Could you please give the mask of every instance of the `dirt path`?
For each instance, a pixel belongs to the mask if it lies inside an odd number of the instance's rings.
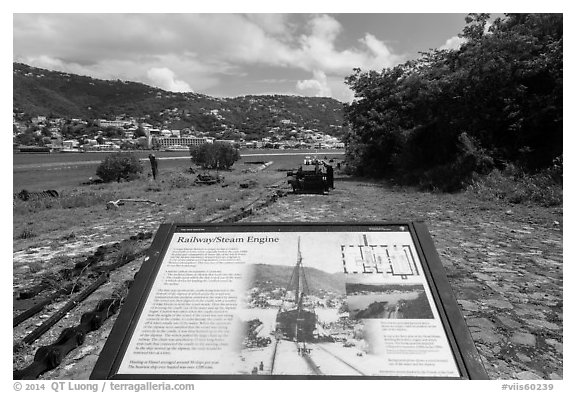
[[[466,196],[399,191],[369,182],[336,180],[336,188],[328,196],[312,195],[291,195],[243,220],[254,222],[329,221],[424,220],[433,238],[449,279],[490,378],[495,379],[561,379],[563,374],[562,361],[563,336],[562,265],[562,208],[544,208],[481,202]]]

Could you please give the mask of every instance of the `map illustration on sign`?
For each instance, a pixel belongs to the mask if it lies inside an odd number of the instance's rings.
[[[413,247],[409,244],[375,244],[367,239],[369,235],[365,234],[361,236],[362,240],[357,244],[341,245],[343,265],[345,273],[353,273],[371,274],[369,273],[383,274],[405,278],[409,276],[420,275],[414,256]]]

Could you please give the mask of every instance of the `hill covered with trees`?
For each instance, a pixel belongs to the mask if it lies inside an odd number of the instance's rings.
[[[472,184],[480,177],[500,170],[515,175],[547,172],[547,176],[561,184],[563,108],[563,18],[561,14],[508,14],[488,25],[489,14],[470,14],[466,19],[467,24],[460,36],[465,41],[458,50],[435,50],[421,54],[420,58],[379,72],[357,70],[345,80],[355,94],[355,101],[345,107],[345,117],[350,122],[351,132],[347,138],[347,157],[356,174],[393,179],[399,183],[455,192]]]
[[[278,288],[286,288],[291,278],[294,268],[293,266],[286,266],[262,264],[249,265],[248,275],[252,278],[251,286],[256,286],[262,289],[271,290]],[[305,267],[304,272],[310,293],[316,296],[323,291],[327,291],[339,294],[345,294],[345,278],[344,273],[329,273],[313,268]]]
[[[245,96],[230,98],[217,98],[195,93],[173,93],[139,83],[116,80],[101,80],[89,77],[31,67],[25,64],[13,63],[13,108],[15,113],[23,113],[29,117],[40,115],[44,116],[88,119],[110,119],[122,115],[145,119],[152,124],[177,129],[192,127],[204,132],[215,132],[223,129],[236,129],[246,134],[248,139],[266,136],[267,129],[274,127],[303,127],[329,133],[334,136],[343,136],[343,104],[331,98],[271,95]]]

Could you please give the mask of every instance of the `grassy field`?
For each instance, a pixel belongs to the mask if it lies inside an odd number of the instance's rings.
[[[271,156],[261,155],[247,155],[235,164],[230,171],[212,171],[212,174],[223,176],[225,181],[214,185],[195,185],[198,174],[206,171],[195,167],[190,171],[191,163],[187,157],[176,159],[160,158],[160,175],[155,181],[149,174],[149,166],[136,180],[128,182],[86,185],[80,185],[82,176],[86,179],[91,173],[88,166],[60,169],[52,167],[28,169],[20,174],[15,172],[15,183],[32,185],[28,190],[56,189],[61,195],[57,198],[45,198],[27,201],[14,200],[13,211],[13,230],[14,250],[21,250],[55,237],[62,238],[69,236],[90,236],[96,227],[110,233],[125,227],[127,222],[143,219],[152,230],[161,222],[198,222],[218,214],[241,208],[265,193],[272,184],[286,184],[286,170],[296,168],[303,161],[303,156],[298,154]],[[121,199],[140,199],[152,201],[155,203],[129,203],[114,211],[106,210],[106,203]],[[275,162],[262,170],[262,162]],[[38,183],[30,184],[37,179]]]
[[[17,192],[24,189],[37,191],[47,189],[55,189],[60,192],[64,188],[75,187],[95,176],[97,166],[109,153],[59,153],[55,154],[13,154],[13,191]],[[240,169],[249,162],[262,161],[274,161],[271,170],[293,168],[300,164],[306,155],[322,157],[343,157],[343,150],[330,150],[317,152],[306,150],[241,150],[241,160],[235,164],[234,168]],[[174,153],[166,152],[153,152],[159,160],[159,169],[160,173],[183,170],[191,166],[189,155],[185,152]],[[143,160],[146,176],[150,171],[150,166],[147,157],[150,152],[135,152],[137,156]]]

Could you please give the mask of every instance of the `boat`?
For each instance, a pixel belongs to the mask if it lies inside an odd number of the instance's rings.
[[[313,307],[306,303],[306,298],[309,294],[309,290],[302,262],[302,256],[300,248],[300,236],[298,242],[297,261],[286,289],[286,293],[294,292],[293,298],[285,298],[280,307],[276,320],[276,330],[286,339],[298,342],[309,342],[314,340],[314,333],[317,321],[317,316]]]

